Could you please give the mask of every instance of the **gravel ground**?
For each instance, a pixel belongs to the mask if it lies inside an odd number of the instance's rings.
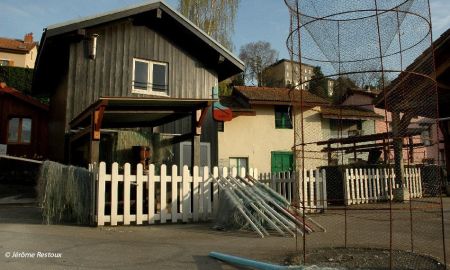
[[[306,258],[308,265],[315,265],[321,267],[327,267],[339,269],[371,269],[375,270],[390,269],[389,264],[389,250],[381,249],[351,248],[326,248],[324,249],[320,249],[312,250],[307,253]],[[445,267],[434,258],[406,251],[394,250],[392,256],[393,260],[392,265],[392,269],[407,270],[423,269],[432,270],[445,269]],[[284,263],[287,265],[300,265],[303,260],[303,254],[290,254]]]

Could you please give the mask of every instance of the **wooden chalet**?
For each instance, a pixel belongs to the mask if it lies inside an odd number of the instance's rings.
[[[214,101],[212,93],[218,82],[242,71],[244,63],[176,11],[164,3],[158,1],[122,9],[91,17],[50,26],[45,29],[39,50],[33,86],[34,92],[51,95],[49,142],[51,159],[82,165],[100,161],[118,161],[117,155],[126,152],[129,158],[133,147],[141,147],[141,155],[151,155],[150,162],[186,165],[217,165],[217,127],[211,116],[211,106]],[[166,148],[165,154],[160,152],[162,148]],[[133,162],[131,158],[122,161]],[[132,133],[132,136],[119,136]]]
[[[47,157],[48,119],[48,106],[36,99],[24,94],[16,89],[9,87],[4,83],[0,83],[0,144],[6,146],[6,155],[36,159],[43,159]]]

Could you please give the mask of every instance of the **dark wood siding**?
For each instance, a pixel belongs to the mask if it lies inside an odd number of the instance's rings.
[[[169,96],[176,98],[211,98],[211,88],[217,84],[217,74],[213,71],[207,69],[196,59],[185,52],[169,40],[159,33],[146,26],[135,26],[129,19],[93,29],[88,29],[88,35],[95,33],[99,34],[96,60],[88,59],[88,44],[86,40],[71,44],[68,77],[67,108],[66,127],[68,122],[100,97],[113,96],[125,96],[145,97],[145,95],[132,93],[132,86],[133,58],[139,58],[158,61],[167,62],[169,71],[168,81],[169,85]]]
[[[210,143],[211,166],[218,166],[218,144],[217,123],[213,119],[212,113],[212,109],[209,107],[208,113],[202,127],[201,142]],[[186,118],[170,123],[164,125],[160,127],[159,132],[169,134],[185,134],[191,132],[191,117],[186,117]],[[179,143],[174,146],[174,152],[179,152],[175,149],[179,149]],[[179,161],[179,156],[176,156],[177,162]]]

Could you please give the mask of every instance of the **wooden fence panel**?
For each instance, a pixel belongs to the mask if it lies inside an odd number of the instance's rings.
[[[344,200],[347,205],[365,203],[384,201],[393,199],[393,189],[398,188],[395,183],[395,174],[394,169],[390,168],[374,169],[349,168],[345,170],[344,185]],[[410,190],[411,198],[420,198],[422,195],[421,187],[420,168],[407,168],[405,171],[405,186]]]
[[[247,177],[246,170],[240,170],[223,168],[220,174],[218,168],[213,168],[211,173],[207,167],[202,168],[201,174],[198,167],[193,168],[192,176],[187,166],[183,167],[181,175],[179,175],[177,166],[172,166],[170,175],[168,174],[166,165],[162,165],[158,174],[154,165],[150,165],[148,171],[144,172],[142,164],[137,164],[135,172],[129,163],[124,164],[123,169],[119,172],[119,164],[115,163],[112,164],[111,174],[107,174],[105,162],[101,162],[97,170],[96,197],[96,217],[97,225],[108,223],[112,226],[149,223],[148,224],[171,222],[175,223],[179,221],[188,222],[206,221],[217,214],[220,190],[212,178],[227,177],[229,173],[234,176]],[[326,180],[325,170],[310,170],[304,172],[303,182],[305,206],[310,208],[306,211],[321,211],[327,207]],[[295,174],[288,173],[267,174],[258,177],[255,170],[251,170],[248,175],[258,178],[263,182],[274,188],[289,201],[293,201],[294,195]]]

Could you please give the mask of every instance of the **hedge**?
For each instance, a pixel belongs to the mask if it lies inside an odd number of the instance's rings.
[[[31,94],[32,81],[34,69],[25,68],[19,67],[4,66],[0,66],[0,82],[5,82],[7,85],[27,94]]]

